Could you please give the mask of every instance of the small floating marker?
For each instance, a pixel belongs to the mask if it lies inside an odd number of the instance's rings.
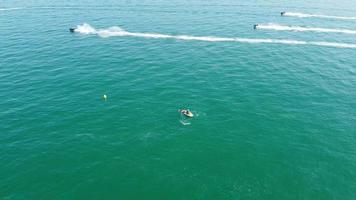
[[[105,100],[107,100],[107,95],[105,93],[102,98]]]

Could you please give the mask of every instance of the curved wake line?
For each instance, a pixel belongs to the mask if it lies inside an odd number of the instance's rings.
[[[16,10],[20,10],[25,8],[22,7],[17,7],[13,8],[0,8],[0,11],[5,11]]]
[[[300,45],[309,45],[322,46],[342,48],[356,48],[356,44],[342,43],[327,42],[301,41],[297,40],[277,39],[264,39],[242,38],[237,37],[231,38],[223,37],[201,36],[177,35],[172,35],[152,33],[145,33],[129,32],[119,27],[113,27],[106,29],[99,29],[97,30],[88,24],[84,23],[83,25],[78,25],[75,31],[82,34],[92,34],[97,35],[104,38],[109,37],[136,37],[145,38],[166,39],[189,40],[201,41],[214,42],[228,42],[251,43],[270,43],[277,44]]]
[[[313,32],[334,33],[355,34],[356,34],[356,30],[340,29],[331,29],[327,28],[311,27],[293,26],[288,26],[277,24],[259,24],[255,27],[258,29],[272,30],[283,31],[291,31],[306,32],[304,31]]]
[[[306,18],[319,18],[332,19],[349,20],[356,20],[356,17],[337,16],[322,15],[316,14],[299,13],[297,12],[286,12],[282,15],[285,16],[293,17]]]

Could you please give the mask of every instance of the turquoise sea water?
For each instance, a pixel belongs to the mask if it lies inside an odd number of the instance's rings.
[[[119,1],[65,0],[61,2],[47,0],[13,1],[4,0],[0,6],[0,199],[217,199],[356,199],[356,34],[351,32],[356,30],[356,1],[235,1],[229,0],[197,1]],[[277,31],[273,25],[326,28],[339,31]],[[96,29],[86,34],[82,30],[72,34],[67,29],[85,23]],[[181,117],[177,109],[190,108],[196,117],[188,120]],[[280,11],[309,14],[305,15],[280,17]],[[268,29],[253,29],[254,24],[267,24]],[[109,98],[105,101],[101,98],[105,93]]]

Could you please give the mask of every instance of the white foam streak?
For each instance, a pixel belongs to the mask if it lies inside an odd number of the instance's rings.
[[[82,25],[78,25],[75,31],[79,33],[86,34],[95,34],[97,33],[96,29],[89,25],[90,24],[85,23]]]
[[[13,8],[0,8],[0,11],[7,11],[16,10],[25,9],[22,7],[15,7]]]
[[[327,15],[311,14],[303,13],[293,12],[285,12],[283,16],[295,17],[304,18],[319,18],[332,19],[349,20],[356,20],[356,17],[339,16],[331,16]]]
[[[189,40],[201,41],[214,42],[228,42],[251,43],[270,43],[277,44],[300,45],[309,45],[322,46],[342,48],[356,48],[356,44],[339,43],[325,42],[313,42],[294,40],[279,39],[275,39],[241,38],[237,37],[233,38],[222,37],[202,36],[177,35],[172,35],[152,33],[145,33],[129,32],[119,27],[113,27],[106,29],[101,29],[97,30],[88,24],[84,23],[83,25],[78,25],[75,31],[82,34],[95,34],[101,37],[124,37],[122,36],[131,37],[149,38],[158,39],[166,39]]]
[[[293,26],[288,26],[276,24],[259,24],[259,25],[255,27],[258,29],[272,30],[283,31],[291,31],[306,32],[304,31],[313,32],[334,33],[354,34],[356,34],[356,30],[340,29],[333,29],[325,28],[311,27]]]
[[[323,46],[331,47],[342,48],[356,48],[356,44],[341,43],[325,42],[310,42],[308,43],[312,45]]]

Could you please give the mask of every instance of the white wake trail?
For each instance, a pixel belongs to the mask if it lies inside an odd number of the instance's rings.
[[[348,20],[356,20],[356,17],[340,16],[325,15],[313,14],[302,13],[294,12],[286,12],[282,15],[285,16],[293,17],[306,18],[320,18],[331,19]]]
[[[25,9],[22,7],[16,7],[14,8],[0,8],[0,11],[5,11],[18,10]]]
[[[337,33],[352,34],[356,34],[356,30],[340,29],[332,29],[326,28],[312,27],[294,26],[289,26],[277,24],[259,24],[255,27],[258,29],[272,30],[283,31],[289,31],[308,32],[314,32],[333,33]]]
[[[266,39],[242,38],[236,37],[230,38],[224,37],[202,36],[177,35],[172,35],[152,33],[145,33],[129,32],[119,27],[113,27],[106,29],[98,29],[98,30],[94,28],[88,24],[84,23],[83,25],[78,25],[75,31],[82,34],[94,34],[104,38],[109,37],[124,37],[122,36],[131,37],[149,38],[160,39],[166,39],[189,40],[201,41],[214,42],[228,42],[251,43],[270,43],[277,44],[300,45],[309,45],[322,46],[342,48],[356,48],[356,44],[341,43],[325,42],[316,42],[312,41],[310,42],[306,41],[277,39]]]

